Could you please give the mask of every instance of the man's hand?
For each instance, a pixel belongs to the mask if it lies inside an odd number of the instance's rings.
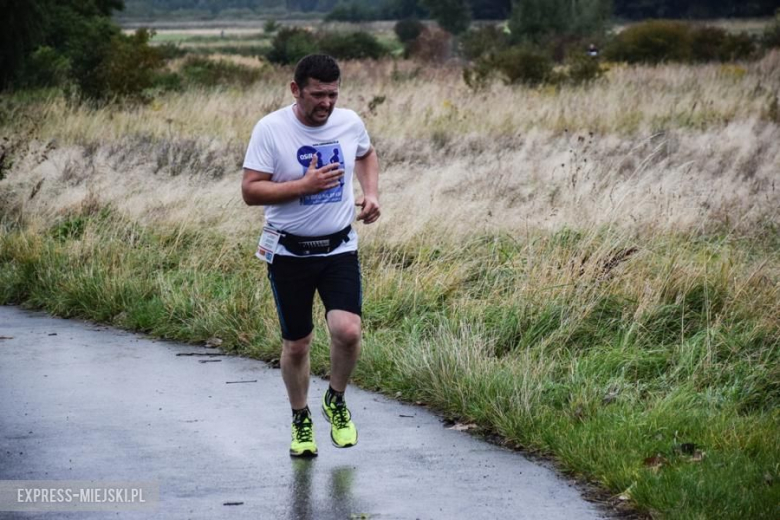
[[[362,221],[366,224],[370,224],[376,221],[380,216],[380,206],[377,197],[371,196],[364,196],[362,200],[356,202],[356,205],[363,208],[357,217],[357,220]]]
[[[344,174],[344,170],[339,169],[339,163],[333,163],[327,164],[320,168],[316,167],[318,160],[316,155],[313,155],[308,168],[304,176],[300,181],[302,189],[304,195],[316,194],[338,186],[341,178]]]

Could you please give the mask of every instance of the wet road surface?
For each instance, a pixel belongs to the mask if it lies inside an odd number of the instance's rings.
[[[0,480],[97,480],[158,481],[161,498],[154,513],[121,511],[109,513],[0,513],[0,518],[202,518],[318,520],[359,518],[382,519],[582,519],[605,518],[603,510],[581,498],[579,490],[549,469],[532,462],[517,453],[480,441],[469,434],[445,428],[439,418],[423,409],[350,387],[347,397],[361,436],[357,447],[339,450],[329,443],[328,425],[319,413],[313,414],[320,457],[310,460],[292,460],[288,455],[290,413],[280,373],[261,362],[237,357],[176,356],[185,353],[214,354],[215,349],[147,339],[142,336],[84,322],[58,319],[12,307],[0,307],[0,476]],[[328,382],[313,378],[309,404],[314,410]]]

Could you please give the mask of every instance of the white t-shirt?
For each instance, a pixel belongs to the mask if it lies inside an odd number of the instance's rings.
[[[353,175],[356,157],[361,157],[369,152],[371,144],[369,136],[361,119],[353,110],[335,108],[324,125],[317,127],[306,126],[297,119],[293,104],[265,116],[254,127],[242,167],[271,175],[271,182],[284,182],[303,178],[313,155],[318,158],[318,167],[337,161],[345,172],[339,186],[326,191],[284,203],[265,206],[265,217],[268,225],[278,230],[301,236],[319,236],[332,234],[347,227],[355,219],[355,210],[353,188]],[[336,254],[357,250],[357,235],[354,230],[350,234],[350,239],[329,254]],[[295,256],[279,244],[276,254]]]

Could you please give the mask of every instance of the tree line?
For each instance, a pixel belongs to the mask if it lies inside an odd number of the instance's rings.
[[[260,13],[275,9],[290,12],[329,12],[340,4],[355,6],[359,9],[377,12],[383,15],[394,14],[401,17],[428,12],[424,0],[125,0],[127,15],[161,15],[178,11],[198,12],[215,16],[225,11],[236,10],[250,10]],[[612,0],[612,15],[631,20],[651,18],[684,18],[694,19],[724,17],[751,17],[770,16],[778,6],[777,0]],[[465,6],[473,19],[507,19],[513,8],[513,0],[464,0],[460,2],[447,2],[452,5]],[[521,5],[526,0],[514,0]]]

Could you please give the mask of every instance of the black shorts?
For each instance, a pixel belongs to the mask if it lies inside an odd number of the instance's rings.
[[[272,264],[268,264],[268,276],[275,300],[283,338],[292,341],[300,339],[311,333],[313,329],[312,310],[315,290],[318,292],[327,312],[334,310],[344,310],[360,316],[362,305],[361,275],[357,251],[322,257],[305,257],[275,256]]]

